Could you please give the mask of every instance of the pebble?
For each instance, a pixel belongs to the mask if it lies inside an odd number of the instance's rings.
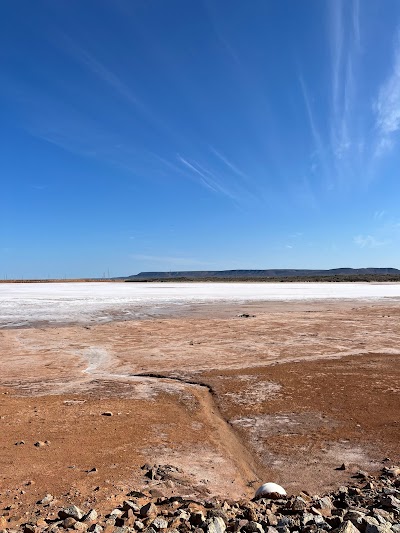
[[[44,505],[48,505],[54,498],[51,494],[47,494],[43,499],[38,502],[40,504]]]
[[[82,519],[84,515],[81,509],[74,505],[71,506],[66,508],[62,509],[59,514],[61,518],[72,518],[78,521]]]
[[[154,503],[150,502],[145,505],[141,507],[140,511],[140,515],[143,517],[149,517],[153,516],[157,514],[157,509]]]
[[[168,522],[164,519],[160,517],[157,517],[154,521],[153,519],[152,525],[156,530],[167,529],[168,527]]]
[[[88,501],[84,503],[85,514],[75,505],[62,509],[58,514],[61,520],[57,520],[55,512],[41,516],[45,508],[36,508],[34,519],[27,515],[25,524],[12,518],[19,506],[16,502],[3,509],[2,514],[7,516],[0,517],[0,531],[5,530],[9,533],[17,533],[21,531],[28,533],[58,533],[64,529],[93,533],[190,533],[315,533],[320,532],[345,533],[400,533],[400,476],[390,468],[383,468],[380,476],[368,475],[368,483],[362,476],[350,486],[341,486],[337,490],[322,496],[311,496],[304,492],[288,497],[282,487],[278,486],[286,494],[277,494],[276,484],[272,484],[274,492],[266,492],[264,487],[262,495],[251,500],[211,500],[199,501],[177,497],[158,497],[134,491],[128,494],[136,500],[124,499],[106,517],[100,519],[95,509],[88,510]],[[170,464],[163,467],[149,467],[164,474],[172,470]],[[43,505],[54,502],[53,495],[47,494],[39,503]],[[75,498],[80,494],[76,491],[69,494]],[[145,505],[138,505],[145,498]]]

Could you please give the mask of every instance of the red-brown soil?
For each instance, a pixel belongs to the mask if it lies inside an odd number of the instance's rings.
[[[188,315],[100,325],[15,329],[0,331],[0,364],[0,506],[13,505],[12,513],[23,514],[49,491],[60,502],[83,500],[107,507],[129,490],[152,489],[164,494],[250,496],[258,483],[275,480],[291,492],[303,489],[318,493],[343,483],[358,469],[377,470],[387,455],[394,462],[399,461],[400,365],[400,306],[396,303],[317,302],[195,307]],[[144,463],[171,464],[181,469],[164,480],[148,480],[140,468]],[[251,318],[237,318],[242,311],[257,315]],[[34,442],[48,440],[51,444],[35,448]],[[349,469],[336,470],[344,461]],[[114,416],[101,415],[110,410]]]

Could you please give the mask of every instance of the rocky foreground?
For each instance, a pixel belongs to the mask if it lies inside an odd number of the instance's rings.
[[[210,533],[240,532],[245,533],[284,533],[326,531],[342,533],[400,533],[400,467],[385,467],[378,476],[372,476],[365,472],[358,472],[351,486],[343,486],[323,496],[311,495],[304,492],[286,498],[273,493],[269,498],[235,501],[214,499],[199,501],[177,497],[168,498],[162,497],[155,498],[142,492],[132,491],[121,504],[103,516],[94,509],[84,512],[76,504],[57,510],[57,503],[51,494],[45,495],[29,516],[29,521],[13,517],[13,504],[7,507],[0,518],[0,532],[5,533],[19,532],[30,533],[54,532],[66,530],[99,533],[175,533],[179,532]],[[87,502],[83,502],[83,507],[87,507]]]

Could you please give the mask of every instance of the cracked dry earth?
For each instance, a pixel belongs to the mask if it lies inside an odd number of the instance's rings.
[[[256,485],[272,480],[284,486],[290,494],[302,490],[320,493],[346,483],[356,470],[379,471],[384,457],[398,463],[400,447],[400,305],[396,301],[371,303],[326,301],[316,302],[201,305],[181,314],[152,319],[92,325],[6,329],[0,331],[0,506],[14,505],[22,514],[49,491],[59,502],[74,502],[77,497],[100,509],[130,490],[149,490],[156,495],[252,497]],[[141,464],[175,465],[172,474],[163,479],[147,479]],[[257,316],[246,318],[236,316],[244,312]],[[345,462],[346,470],[335,469]]]

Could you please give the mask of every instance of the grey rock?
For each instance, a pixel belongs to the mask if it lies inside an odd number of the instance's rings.
[[[322,516],[317,515],[315,516],[314,517],[314,522],[319,528],[326,529],[331,529],[331,527],[330,527]]]
[[[400,533],[400,523],[394,523],[396,524],[392,524],[391,528],[394,533]]]
[[[75,530],[84,532],[85,531],[88,529],[88,524],[81,522],[76,521],[73,527]]]
[[[303,526],[309,523],[313,523],[314,521],[314,516],[313,514],[308,512],[304,512],[304,513],[301,519],[301,522]]]
[[[295,511],[301,511],[306,509],[307,507],[307,503],[302,497],[298,496],[294,499],[294,500],[291,505],[291,509]]]
[[[47,494],[43,499],[38,502],[39,503],[43,505],[48,505],[54,498],[51,494]]]
[[[360,533],[360,530],[356,527],[354,526],[352,522],[347,520],[348,521],[344,521],[342,525],[337,529],[337,533]]]
[[[59,516],[64,519],[69,517],[73,518],[78,521],[82,519],[84,515],[81,509],[74,505],[73,504],[72,506],[65,508],[59,512]]]
[[[278,519],[276,515],[270,512],[266,516],[266,520],[269,526],[276,526],[278,523]]]
[[[371,524],[367,524],[365,531],[365,533],[390,533],[391,531],[391,526],[388,522],[384,525],[380,525],[382,524],[377,525]]]
[[[157,509],[154,503],[150,502],[140,508],[140,515],[143,517],[149,517],[157,515]]]
[[[382,509],[381,509],[377,508],[379,509],[374,509],[373,514],[373,516],[379,520],[379,517],[383,518],[386,521],[392,523],[394,522],[393,515],[389,511]]]
[[[382,496],[381,495],[380,502],[384,507],[386,507],[394,509],[400,509],[400,500],[394,496],[390,494]]]
[[[262,526],[257,522],[253,521],[249,521],[248,524],[241,528],[241,532],[242,531],[245,533],[264,533],[264,530]]]
[[[369,526],[368,525],[374,526],[378,526],[379,525],[379,521],[375,518],[371,516],[364,516],[362,520],[363,525],[364,523],[365,528]]]
[[[224,520],[220,517],[216,517],[209,519],[207,522],[207,533],[224,533],[226,530],[226,526]]]
[[[190,515],[186,510],[180,509],[179,509],[176,516],[180,519],[184,521],[188,521],[190,519]]]
[[[117,517],[119,517],[123,515],[123,511],[122,510],[118,508],[115,508],[111,511],[110,516]]]
[[[140,507],[134,501],[130,500],[126,500],[123,502],[122,509],[125,511],[132,509],[133,512],[138,512],[140,511]]]
[[[318,499],[317,504],[316,506],[320,509],[327,510],[334,508],[331,500],[328,496],[325,496],[325,497]]]
[[[85,516],[84,518],[84,522],[88,523],[97,521],[98,516],[97,512],[95,509],[91,509]]]
[[[97,524],[93,524],[93,525],[89,527],[89,531],[95,533],[102,533],[103,529],[103,527],[101,525]]]
[[[344,521],[350,520],[358,529],[363,523],[363,520],[365,516],[365,513],[355,510],[349,510],[344,516]]]
[[[168,523],[165,519],[161,517],[157,517],[152,523],[152,525],[156,530],[160,530],[165,529],[168,527]]]

